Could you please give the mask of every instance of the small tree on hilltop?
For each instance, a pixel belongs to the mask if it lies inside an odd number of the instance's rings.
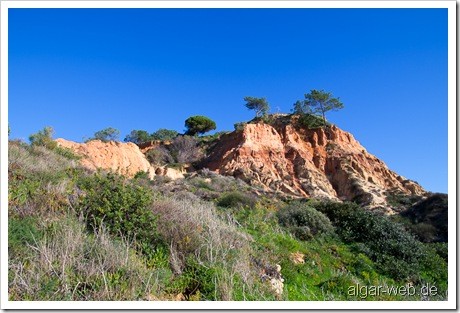
[[[265,99],[267,98],[258,98],[247,96],[248,97],[244,97],[244,101],[246,101],[245,105],[248,109],[257,111],[256,112],[256,117],[263,116],[267,115],[269,109],[269,105],[267,100]]]
[[[193,116],[188,118],[185,122],[185,126],[187,129],[185,134],[193,136],[197,134],[203,134],[209,131],[216,129],[216,123],[212,120],[207,117],[203,116]]]
[[[93,138],[92,138],[87,141],[94,140],[100,140],[104,142],[113,141],[117,141],[119,136],[120,131],[116,129],[111,127],[108,127],[95,133]]]
[[[336,110],[341,109],[344,107],[342,102],[340,102],[339,98],[334,98],[330,92],[326,92],[323,90],[311,90],[311,92],[305,95],[305,100],[301,101],[297,101],[294,105],[294,114],[321,114],[323,121],[323,126],[326,126],[326,122],[325,113],[331,110]]]
[[[43,146],[49,149],[53,149],[57,147],[57,143],[52,139],[54,132],[53,128],[49,126],[48,126],[41,130],[36,133],[29,136],[29,140],[32,146]]]
[[[126,142],[132,142],[136,144],[138,144],[152,140],[152,136],[148,134],[148,132],[144,130],[132,130],[129,135],[126,136],[124,140]]]

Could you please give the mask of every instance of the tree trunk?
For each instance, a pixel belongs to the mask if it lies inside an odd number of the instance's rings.
[[[323,125],[325,129],[326,139],[328,139],[329,132],[326,122],[325,116],[325,112],[322,104],[320,102],[321,109],[323,120]]]

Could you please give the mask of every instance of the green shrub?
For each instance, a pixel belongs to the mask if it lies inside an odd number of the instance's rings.
[[[323,121],[321,117],[311,114],[301,114],[299,117],[298,122],[300,125],[309,129],[311,129],[323,127],[324,122]]]
[[[438,243],[432,243],[425,245],[431,248],[437,254],[447,262],[448,260],[448,244],[446,243],[436,242]]]
[[[169,293],[179,294],[179,293],[184,295],[185,300],[192,301],[206,300],[211,301],[221,300],[217,287],[217,273],[219,269],[214,267],[210,267],[196,261],[192,256],[187,259],[187,265],[184,269],[183,273],[174,279],[167,289]]]
[[[422,244],[418,241],[400,225],[392,222],[385,216],[378,215],[363,209],[353,203],[318,202],[311,204],[316,208],[327,215],[336,228],[336,232],[340,235],[345,242],[363,244],[355,246],[363,248],[360,252],[367,254],[373,261],[377,262],[381,269],[390,276],[396,279],[400,279],[416,276],[420,270],[420,261],[423,257],[424,250]]]
[[[98,131],[94,133],[94,137],[89,139],[84,142],[87,142],[93,140],[100,140],[103,142],[113,141],[117,141],[120,133],[119,130],[111,127],[109,127]]]
[[[234,124],[234,130],[237,131],[241,131],[245,128],[243,127],[248,123],[244,122],[238,122]]]
[[[209,131],[216,129],[216,124],[214,121],[207,117],[203,116],[192,116],[185,120],[185,127],[187,128],[186,135],[190,135],[193,136],[197,134],[203,134]]]
[[[146,243],[153,249],[158,242],[158,237],[156,229],[156,218],[149,206],[153,200],[152,192],[146,188],[132,184],[122,177],[113,173],[105,174],[97,173],[94,175],[81,180],[80,186],[86,195],[82,200],[80,206],[87,220],[88,226],[92,229],[97,229],[102,225],[107,228],[110,233],[130,238],[134,237],[138,243]]]
[[[412,224],[408,224],[407,227],[410,232],[416,236],[420,241],[429,243],[430,242],[436,242],[437,238],[437,230],[435,226],[427,223],[421,222],[422,223]]]
[[[412,232],[423,242],[447,242],[448,238],[448,195],[446,194],[435,193],[430,195],[425,199],[420,201],[405,211],[401,212],[400,216],[410,223],[405,223]]]
[[[124,138],[124,142],[131,142],[136,144],[140,144],[152,140],[151,134],[150,136],[147,131],[143,130],[133,130]]]
[[[229,192],[226,192],[218,199],[217,204],[218,206],[228,208],[234,208],[245,207],[245,206],[249,207],[253,207],[255,204],[256,200],[252,197],[248,195],[238,191],[233,191]]]
[[[163,141],[172,140],[178,136],[178,132],[174,130],[165,129],[161,128],[163,129],[159,129],[150,135],[152,138],[152,140],[159,140]]]
[[[134,179],[149,179],[149,173],[144,171],[139,171],[134,175]]]
[[[198,177],[195,178],[195,177],[190,180],[191,184],[199,189],[206,189],[212,191],[214,190],[211,184],[203,179]]]
[[[19,218],[10,217],[8,221],[8,245],[9,255],[17,257],[25,258],[30,250],[27,245],[32,245],[36,242],[41,240],[43,233],[39,225],[39,220],[35,217],[27,216]]]
[[[29,136],[29,139],[32,147],[44,147],[55,152],[55,153],[65,157],[66,158],[72,160],[77,160],[81,158],[74,153],[70,149],[58,146],[56,140],[55,142],[52,138],[53,133],[54,135],[54,131],[52,127],[48,126],[36,133]]]
[[[51,150],[56,148],[57,144],[52,138],[54,131],[52,127],[48,126],[36,133],[29,136],[29,140],[32,146],[43,146]]]
[[[300,240],[307,240],[318,234],[328,234],[333,232],[334,228],[327,216],[308,205],[300,202],[294,202],[277,212],[277,216],[280,224],[285,227]]]
[[[386,197],[387,202],[395,209],[408,208],[410,207],[422,199],[422,197],[417,195],[410,195],[402,194],[394,192],[390,192]]]
[[[76,154],[71,150],[67,148],[57,146],[54,150],[56,153],[70,160],[80,160],[81,158],[82,157]]]
[[[40,182],[36,180],[25,177],[21,177],[13,174],[13,178],[8,185],[9,189],[8,196],[8,201],[10,205],[14,207],[18,206],[22,206],[26,204],[28,200],[32,199],[39,194],[40,186]]]

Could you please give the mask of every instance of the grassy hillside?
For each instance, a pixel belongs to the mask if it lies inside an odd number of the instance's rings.
[[[184,180],[170,181],[160,177],[150,182],[141,175],[131,180],[106,172],[91,173],[78,166],[77,158],[67,151],[55,147],[31,146],[19,142],[9,141],[8,244],[8,283],[10,300],[320,300],[444,300],[447,296],[447,242],[427,243],[414,236],[407,227],[395,220],[365,211],[354,203],[330,203],[314,201],[290,201],[277,198],[231,177],[226,177],[204,170],[188,175]],[[427,284],[437,287],[436,295],[421,294],[422,287]]]

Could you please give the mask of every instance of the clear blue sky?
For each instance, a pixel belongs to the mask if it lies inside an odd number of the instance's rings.
[[[447,9],[9,9],[9,122],[12,137],[27,140],[28,136],[49,125],[55,129],[55,136],[77,141],[90,137],[97,131],[110,126],[120,130],[122,139],[134,128],[152,132],[160,128],[184,131],[184,120],[192,115],[206,115],[217,122],[217,131],[233,130],[233,123],[251,119],[255,114],[244,107],[243,96],[267,97],[273,112],[290,112],[294,102],[312,89],[324,89],[339,97],[346,108],[328,115],[329,120],[353,134],[370,152],[383,160],[391,169],[408,178],[415,180],[429,191],[447,192]]]

